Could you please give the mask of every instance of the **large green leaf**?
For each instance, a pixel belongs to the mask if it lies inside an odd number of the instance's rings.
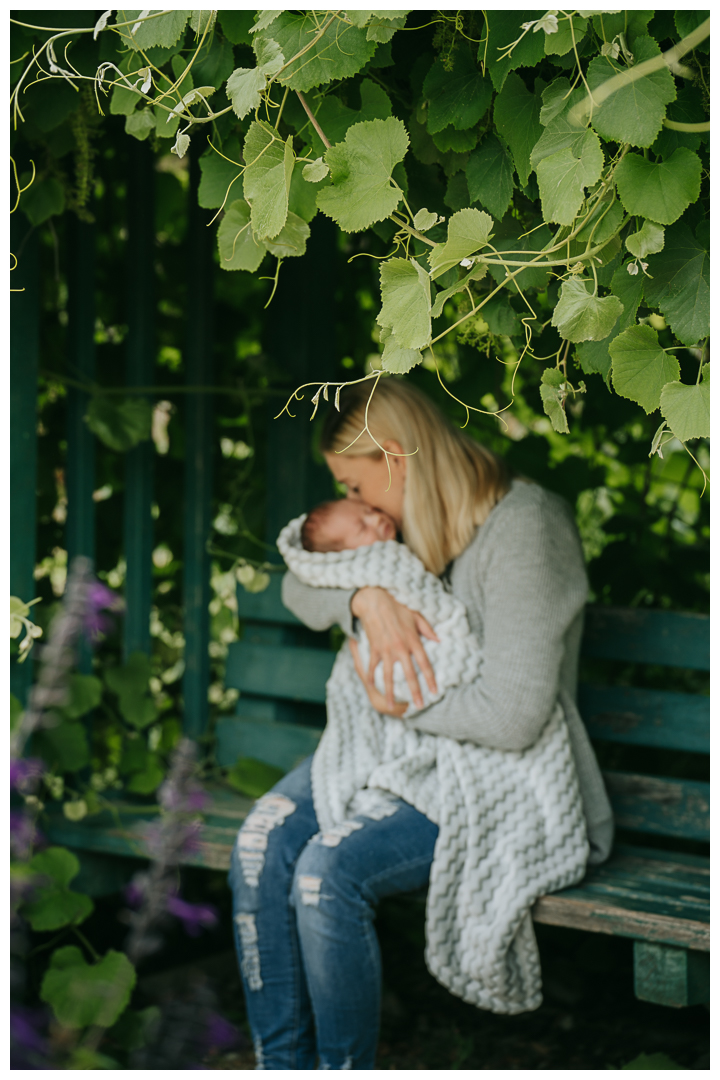
[[[284,143],[272,126],[264,121],[254,121],[249,128],[244,144],[243,155],[246,166],[243,178],[244,197],[250,205],[252,226],[256,239],[261,241],[278,235],[285,223],[288,211],[288,197],[294,162],[291,137]]]
[[[254,42],[257,61],[257,66],[251,69],[239,68],[232,72],[227,82],[226,89],[227,96],[231,103],[233,111],[238,118],[242,119],[251,112],[258,109],[262,100],[261,92],[265,89],[267,78],[277,73],[284,65],[284,57],[279,45],[273,40],[260,37]]]
[[[332,13],[305,13],[282,11],[263,35],[279,43],[287,62],[304,50],[303,55],[289,64],[277,79],[292,90],[305,91],[326,83],[351,77],[361,70],[374,54],[378,43],[368,40],[364,30],[345,23]],[[317,18],[328,29],[317,39]]]
[[[78,719],[97,706],[100,702],[102,695],[102,683],[96,676],[73,673],[69,676],[68,687],[70,698],[69,702],[63,707],[63,715],[69,719]]]
[[[659,407],[661,392],[666,383],[679,379],[680,370],[677,358],[671,353],[666,353],[659,344],[657,333],[647,325],[634,325],[615,338],[609,346],[612,362],[612,382],[617,393],[636,402],[649,414]]]
[[[637,154],[627,154],[618,166],[615,176],[619,196],[628,213],[643,216],[663,225],[673,224],[699,196],[702,166],[698,155],[682,146],[676,150],[668,160],[652,162]]]
[[[569,428],[565,408],[565,402],[567,395],[567,387],[566,378],[560,370],[553,368],[548,368],[543,371],[541,378],[540,395],[544,411],[551,421],[554,430],[560,433],[569,433]]]
[[[559,299],[552,316],[552,325],[556,326],[562,337],[574,343],[591,340],[598,341],[608,336],[618,318],[623,312],[623,304],[618,298],[612,295],[602,298],[587,290],[586,285],[592,286],[588,280],[572,276],[562,284]]]
[[[471,208],[466,208],[452,215],[448,223],[447,241],[443,244],[439,244],[430,251],[429,264],[431,268],[431,276],[434,280],[463,261],[470,258],[487,245],[493,225],[492,219],[487,213]]]
[[[29,869],[38,882],[29,893],[21,913],[35,931],[52,931],[68,925],[77,925],[85,920],[93,911],[93,903],[89,896],[71,891],[67,886],[80,870],[79,861],[73,853],[62,847],[51,847],[33,856],[29,864]]]
[[[529,21],[535,21],[541,13],[536,10],[488,9],[485,13],[488,30],[488,38],[479,42],[478,59],[487,63],[489,72],[496,90],[501,91],[509,73],[518,67],[533,66],[543,59],[545,47],[544,32],[523,34],[522,24]],[[519,42],[508,55],[507,47],[521,38]]]
[[[140,141],[144,141],[156,127],[156,119],[153,111],[149,108],[145,108],[134,112],[126,117],[125,126],[125,131]]]
[[[241,270],[254,271],[258,269],[267,250],[266,246],[255,239],[250,220],[250,206],[243,200],[236,200],[228,206],[218,229],[218,247],[220,259],[220,267],[225,270]]]
[[[693,85],[689,84],[679,89],[676,101],[668,104],[667,119],[677,122],[692,124],[706,122],[708,117],[703,108],[701,97]],[[650,149],[655,156],[667,160],[678,147],[682,146],[694,151],[699,149],[705,133],[677,131],[664,126]]]
[[[496,219],[501,220],[509,207],[512,198],[514,170],[512,160],[499,140],[493,135],[488,135],[479,148],[471,154],[466,167],[466,175],[470,199],[474,202],[480,202]]]
[[[21,197],[20,206],[33,226],[37,226],[43,223],[53,216],[62,214],[65,208],[65,189],[58,179],[47,177],[44,179],[35,181],[29,189]],[[25,180],[25,184],[29,180],[29,176]]]
[[[128,791],[137,794],[151,794],[158,788],[165,778],[165,770],[156,754],[150,752],[146,758],[143,769],[134,771],[126,786]]]
[[[304,219],[289,210],[286,222],[281,231],[276,237],[265,241],[268,251],[281,259],[300,256],[305,253],[307,241],[310,235],[310,228]]]
[[[660,404],[662,413],[669,427],[681,442],[697,438],[710,437],[710,377],[709,366],[705,365],[702,381],[695,385],[687,385],[678,381],[667,384],[661,394]]]
[[[575,157],[580,157],[588,129],[584,124],[571,122],[573,106],[582,99],[582,91],[576,90],[567,97],[567,80],[561,78],[544,90],[542,96],[543,105],[540,112],[540,124],[546,124],[538,141],[533,147],[530,158],[532,167],[536,169],[542,160],[567,148],[571,149]],[[554,112],[556,104],[560,106],[558,113]]]
[[[521,187],[526,187],[531,169],[531,151],[540,138],[543,132],[539,119],[541,100],[539,93],[529,93],[521,77],[513,73],[508,76],[502,90],[496,97],[494,108],[494,118],[497,129],[510,147]]]
[[[479,131],[470,129],[461,131],[449,126],[432,136],[434,141],[441,153],[455,152],[463,153],[472,151],[478,143]]]
[[[186,26],[191,12],[187,10],[176,10],[144,20],[136,30],[133,25],[122,27],[119,32],[124,44],[135,50],[145,50],[155,46],[170,47],[178,42]],[[143,15],[156,13],[137,10],[117,10],[116,22],[136,20]]]
[[[573,42],[577,47],[582,40],[587,30],[587,19],[575,15],[568,18],[558,18],[558,28],[556,32],[551,34],[543,34],[545,54],[563,56],[573,48]]]
[[[90,1026],[105,1028],[113,1025],[127,1005],[136,981],[135,970],[128,957],[111,949],[101,960],[93,964],[87,964],[78,946],[67,946],[54,952],[41,986],[40,998],[51,1006],[56,1018],[66,1028],[84,1028]]]
[[[120,710],[125,720],[134,727],[142,729],[156,719],[158,711],[152,699],[148,697],[149,681],[152,669],[149,658],[143,652],[134,652],[122,666],[106,668],[103,673],[107,686],[118,695]]]
[[[471,281],[477,281],[486,275],[488,269],[486,264],[481,264],[473,268],[464,276],[445,289],[437,293],[431,311],[432,318],[436,318],[442,313],[444,305],[447,299],[466,288]],[[485,316],[485,312],[483,308],[483,319]]]
[[[33,737],[36,751],[48,764],[51,768],[59,772],[77,772],[90,763],[90,749],[86,732],[83,726],[70,721],[62,721],[53,726],[43,729]]]
[[[545,221],[568,225],[572,224],[582,204],[586,187],[596,183],[602,172],[604,158],[598,137],[593,131],[587,130],[580,143],[543,158],[537,168],[537,176]]]
[[[301,218],[309,224],[317,213],[317,193],[322,189],[318,185],[324,180],[329,171],[322,159],[318,159],[306,166],[300,161],[296,161],[291,180],[289,195],[289,217],[294,214]],[[310,170],[310,176],[321,173],[317,181],[307,179],[304,172],[305,168]]]
[[[645,291],[650,306],[658,306],[677,338],[686,345],[693,345],[708,336],[710,327],[709,239],[703,226],[697,229],[697,238],[682,221],[667,230],[663,252],[648,257],[648,273],[652,276],[646,283]]]
[[[585,374],[600,373],[609,384],[611,365],[609,345],[618,334],[635,324],[636,313],[643,296],[644,276],[639,274],[631,277],[626,266],[621,266],[614,272],[610,285],[611,292],[620,299],[624,310],[607,337],[598,341],[587,341],[577,346],[576,355]]]
[[[432,134],[439,132],[450,125],[459,131],[475,126],[486,112],[492,99],[492,84],[489,78],[483,76],[469,50],[462,48],[453,53],[453,68],[449,72],[441,59],[437,59],[426,76],[423,86],[423,95],[428,101],[427,131]]]
[[[238,164],[240,156],[240,148],[236,137],[231,137],[221,146],[222,154],[211,147],[202,155],[199,161],[201,172],[201,177],[198,192],[198,202],[201,207],[213,209],[221,207],[225,201],[228,206],[233,200],[241,198],[243,189],[242,178],[242,166]]]
[[[422,352],[416,349],[408,349],[400,346],[394,336],[388,328],[380,331],[380,340],[383,345],[383,350],[381,360],[383,370],[396,374],[404,374],[422,362]]]
[[[595,107],[592,114],[592,124],[596,131],[606,139],[641,147],[650,147],[660,131],[667,104],[676,98],[675,82],[668,68],[664,67],[622,87],[605,100],[599,108]],[[587,78],[591,91],[596,89],[616,74],[616,70],[607,57],[600,56],[592,60],[588,67]],[[661,54],[659,47],[653,39],[644,35],[635,41],[633,49],[636,64]]]
[[[637,232],[626,237],[626,247],[629,252],[643,261],[648,255],[662,251],[664,244],[664,229],[653,222],[646,220]]]
[[[391,331],[398,346],[408,349],[421,349],[427,347],[431,334],[431,320],[430,316],[431,298],[430,278],[426,271],[413,259],[392,258],[382,262],[380,270],[382,306],[377,320],[380,326]]]
[[[395,166],[402,161],[408,148],[408,136],[402,122],[394,117],[355,124],[351,127],[342,143],[327,150],[324,158],[331,169],[332,183],[318,193],[318,207],[348,232],[360,231],[389,216],[395,209],[401,197],[401,190],[390,180]]]
[[[97,394],[91,398],[85,418],[88,427],[105,445],[114,450],[124,452],[131,449],[139,443],[150,438],[152,422],[152,404],[144,397],[129,397],[124,399],[104,394]]]

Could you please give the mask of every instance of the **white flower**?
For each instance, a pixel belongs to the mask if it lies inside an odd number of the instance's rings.
[[[459,264],[464,268],[471,268],[473,265],[475,260],[472,258],[464,258]]]

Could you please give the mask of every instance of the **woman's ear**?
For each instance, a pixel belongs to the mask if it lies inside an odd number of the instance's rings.
[[[405,478],[407,458],[400,443],[396,440],[392,439],[388,439],[383,444],[383,449],[387,451],[389,455],[389,461],[392,472],[401,478]]]

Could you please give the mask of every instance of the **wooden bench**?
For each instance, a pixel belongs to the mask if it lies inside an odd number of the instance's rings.
[[[580,885],[540,899],[533,908],[534,921],[634,939],[635,995],[643,1000],[676,1007],[709,1001],[709,859],[704,855],[678,850],[683,841],[709,841],[709,783],[609,768],[604,774],[620,837],[608,862],[590,870]],[[239,591],[238,601],[245,634],[228,652],[226,684],[241,691],[236,713],[217,725],[217,755],[220,765],[231,765],[240,757],[253,757],[287,771],[315,749],[325,720],[325,684],[334,659],[328,636],[307,630],[280,602],[280,574],[275,574],[269,590],[255,595]],[[709,754],[709,698],[702,695],[624,686],[580,684],[579,706],[600,757],[611,746],[682,752],[684,756]],[[709,667],[709,621],[706,616],[666,612],[588,607],[582,654],[596,666],[615,661],[707,671]],[[76,824],[54,817],[49,832],[51,840],[91,853],[145,856],[142,808],[119,805],[114,820],[107,814]],[[219,788],[214,791],[202,842],[187,864],[217,869],[228,868],[236,833],[253,800]],[[96,868],[89,878],[98,882]]]

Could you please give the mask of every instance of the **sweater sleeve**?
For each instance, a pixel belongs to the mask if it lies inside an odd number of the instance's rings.
[[[282,601],[286,607],[311,629],[319,631],[328,629],[337,623],[348,637],[353,635],[353,618],[350,608],[350,602],[356,590],[352,589],[326,588],[313,587],[303,583],[289,570],[283,577],[282,586]]]
[[[495,510],[484,527],[492,531],[467,554],[474,560],[469,569],[471,594],[482,598],[483,640],[483,663],[478,677],[471,683],[450,688],[442,699],[407,720],[408,725],[423,731],[494,748],[519,751],[533,744],[551,713],[558,696],[561,669],[571,628],[587,599],[587,580],[577,531],[569,511],[560,500],[542,494],[503,509],[494,520]],[[471,595],[459,597],[468,605]]]

